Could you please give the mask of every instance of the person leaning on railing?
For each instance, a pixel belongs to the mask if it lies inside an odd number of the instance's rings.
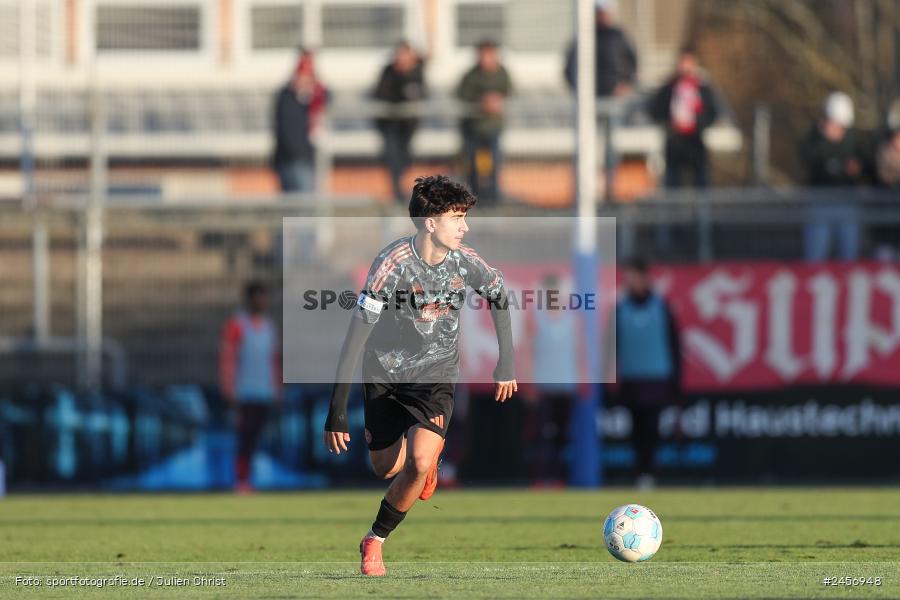
[[[493,41],[485,40],[478,45],[478,62],[464,76],[457,89],[457,98],[468,104],[461,125],[466,170],[470,189],[484,205],[496,202],[501,196],[498,180],[501,160],[500,136],[504,126],[505,102],[513,90],[512,81],[505,67],[501,64],[499,50]]]
[[[411,164],[412,160],[410,149],[412,138],[420,122],[408,103],[422,101],[426,95],[422,63],[421,59],[409,44],[404,41],[397,46],[391,62],[383,68],[372,97],[387,104],[388,109],[385,114],[376,117],[375,124],[383,140],[383,158],[390,175],[392,190],[395,200],[399,202],[409,201],[401,183],[402,176]]]

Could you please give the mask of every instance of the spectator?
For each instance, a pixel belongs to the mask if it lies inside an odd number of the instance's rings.
[[[282,387],[281,360],[281,346],[276,327],[267,313],[269,294],[267,286],[260,282],[249,282],[245,288],[245,306],[230,317],[221,334],[219,363],[220,385],[223,396],[230,407],[237,408],[238,450],[235,468],[237,483],[236,489],[240,492],[252,491],[250,474],[252,458],[261,432],[265,424],[272,406],[280,404]]]
[[[622,29],[615,25],[616,0],[596,0],[595,57],[595,89],[597,99],[624,98],[632,94],[636,79],[638,63],[637,53]],[[620,160],[612,143],[614,131],[619,127],[620,117],[615,110],[606,109],[600,116],[600,127],[603,134],[606,197],[611,197],[615,172]],[[571,44],[567,54],[564,75],[571,89],[575,90],[577,86],[577,40]]]
[[[888,136],[882,143],[877,152],[876,161],[876,165],[879,182],[885,187],[896,188],[900,187],[900,129],[889,132]]]
[[[595,51],[596,85],[596,95],[599,98],[628,96],[633,89],[636,77],[638,60],[636,52],[624,32],[614,24],[615,0],[597,0],[595,4],[596,8]],[[565,77],[570,87],[575,90],[577,80],[577,45],[574,41],[568,50],[565,68]]]
[[[313,53],[303,50],[292,78],[278,93],[276,99],[274,126],[276,142],[273,163],[283,192],[306,192],[315,190],[315,158],[314,139],[320,125],[327,100],[327,91],[315,75]]]
[[[833,92],[826,99],[823,116],[802,141],[800,147],[800,154],[806,165],[809,185],[815,187],[846,187],[858,185],[863,181],[865,160],[865,153],[859,132],[851,129],[854,121],[854,106],[849,96],[841,92]],[[833,230],[837,231],[840,258],[844,260],[855,260],[858,254],[859,238],[858,218],[854,207],[848,204],[827,201],[811,206],[808,212],[808,222],[805,233],[805,252],[807,260],[815,262],[828,258]]]
[[[615,315],[616,330],[615,335],[617,375],[621,398],[632,412],[632,433],[636,459],[637,484],[641,487],[652,487],[655,482],[655,452],[659,441],[658,424],[660,412],[663,407],[678,400],[681,381],[681,358],[679,334],[674,317],[665,299],[653,291],[648,265],[643,259],[634,259],[626,265],[624,273],[624,295],[617,303]]]
[[[419,121],[415,116],[411,116],[410,111],[415,109],[408,104],[423,100],[426,94],[422,65],[419,57],[407,42],[402,42],[395,50],[392,62],[384,67],[373,94],[374,98],[390,105],[388,116],[381,115],[374,121],[383,139],[383,158],[390,175],[394,198],[398,201],[408,200],[406,192],[401,188],[401,179],[405,171],[411,164],[410,144]]]
[[[466,170],[471,191],[484,203],[496,202],[500,196],[498,181],[499,166],[502,161],[499,141],[504,122],[505,100],[512,92],[512,80],[501,62],[498,48],[494,42],[487,40],[478,45],[478,62],[465,74],[457,89],[457,97],[467,104],[461,126]]]
[[[854,186],[862,181],[864,165],[864,156],[859,133],[851,128],[854,122],[854,106],[850,97],[841,92],[833,92],[826,99],[823,118],[813,127],[801,144],[801,155],[806,165],[809,184],[813,186]]]
[[[713,92],[699,66],[695,51],[690,47],[686,47],[680,53],[675,74],[652,98],[649,109],[652,119],[664,124],[666,132],[665,155],[666,166],[665,181],[666,187],[675,188],[681,187],[683,174],[686,170],[692,174],[694,187],[706,188],[709,180],[708,154],[703,139],[703,131],[715,121],[717,113]]]
[[[573,311],[546,308],[534,311],[532,338],[533,342],[533,372],[534,390],[537,395],[530,410],[531,416],[533,444],[536,454],[532,472],[533,484],[537,486],[562,486],[565,481],[564,453],[571,410],[578,388],[579,379],[578,370],[579,360],[576,345],[579,325]],[[548,274],[542,281],[541,294],[554,292],[557,298],[568,298],[568,293],[560,288],[562,283],[555,274]]]

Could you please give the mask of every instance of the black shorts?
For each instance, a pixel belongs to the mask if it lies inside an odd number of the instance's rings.
[[[390,446],[403,436],[410,427],[420,425],[444,437],[453,411],[455,383],[408,383],[366,382],[364,388],[365,434],[369,449],[373,451],[381,450]],[[439,426],[430,419],[443,415],[443,428]]]

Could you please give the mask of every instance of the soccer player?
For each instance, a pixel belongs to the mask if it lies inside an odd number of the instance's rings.
[[[360,543],[362,574],[383,577],[382,544],[400,523],[418,499],[428,500],[436,490],[439,458],[453,409],[455,384],[459,373],[458,339],[459,317],[468,285],[488,301],[499,345],[499,361],[493,373],[496,401],[505,402],[517,389],[514,372],[511,324],[502,274],[488,265],[475,251],[461,242],[468,229],[465,216],[477,200],[465,187],[439,175],[416,179],[408,211],[418,231],[414,236],[402,238],[384,248],[372,264],[342,348],[323,438],[328,451],[340,454],[350,441],[346,413],[350,384],[359,355],[363,353],[365,435],[374,472],[383,479],[392,479],[372,526]]]

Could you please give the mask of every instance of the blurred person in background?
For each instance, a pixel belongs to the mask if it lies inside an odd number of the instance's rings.
[[[463,77],[457,89],[457,97],[466,104],[461,125],[465,166],[470,189],[484,205],[498,201],[500,197],[498,178],[501,159],[500,138],[504,123],[505,104],[513,89],[512,81],[506,69],[501,63],[499,50],[492,40],[484,40],[478,46],[478,62]]]
[[[373,94],[374,98],[389,105],[387,116],[380,115],[374,121],[383,141],[383,159],[390,175],[393,194],[396,201],[404,201],[408,194],[402,189],[401,180],[404,173],[409,167],[412,161],[410,149],[411,141],[419,123],[417,116],[411,116],[410,112],[416,109],[408,103],[423,101],[426,95],[422,62],[420,58],[410,45],[404,41],[399,44],[395,50],[391,63],[385,66],[381,73]]]
[[[656,478],[655,454],[659,441],[658,421],[661,411],[665,406],[678,401],[681,388],[681,353],[680,338],[676,322],[667,301],[653,290],[647,261],[641,258],[633,258],[625,267],[623,279],[623,294],[615,308],[615,345],[616,379],[621,400],[632,412],[632,441],[635,450],[637,485],[642,488],[653,487]]]
[[[565,484],[567,474],[563,459],[572,404],[577,394],[579,378],[578,369],[579,360],[576,344],[579,326],[578,321],[573,311],[546,308],[535,310],[532,325],[534,395],[530,402],[529,419],[535,458],[532,468],[532,484],[536,487],[560,487]],[[556,274],[547,274],[543,279],[540,293],[545,294],[553,291],[558,299],[568,298],[568,290],[562,289],[562,282]]]
[[[892,191],[900,190],[900,100],[896,100],[892,105],[888,115],[886,132],[877,148],[875,159],[875,169],[879,185]],[[878,260],[896,260],[900,250],[897,227],[889,224],[878,226],[873,226],[869,228],[868,234],[875,247],[874,254]]]
[[[302,50],[293,75],[289,82],[276,95],[274,122],[275,146],[273,164],[283,192],[309,192],[315,190],[315,153],[314,140],[321,126],[327,101],[327,91],[315,74],[314,56],[310,51]]]
[[[691,173],[694,187],[706,188],[709,181],[709,157],[703,138],[703,131],[714,123],[717,115],[714,94],[699,66],[697,55],[692,47],[685,47],[679,55],[675,74],[658,91],[650,101],[649,112],[652,118],[663,125],[666,131],[665,154],[666,167],[665,178],[666,187],[677,188],[682,186],[684,172]]]
[[[864,181],[866,152],[859,132],[852,129],[855,115],[853,101],[846,93],[835,91],[825,99],[823,116],[811,129],[800,145],[800,153],[807,169],[807,184],[813,187],[852,187],[860,184]],[[843,260],[851,261],[857,259],[859,246],[859,228],[855,206],[841,202],[826,201],[810,207],[805,234],[805,254],[808,261],[816,262],[828,259],[833,233],[836,229],[839,246],[838,255]]]
[[[269,290],[265,283],[253,280],[244,287],[244,306],[236,311],[227,321],[221,333],[219,362],[220,388],[229,407],[237,410],[238,450],[236,460],[236,489],[240,492],[252,491],[251,480],[251,462],[261,432],[266,423],[272,407],[280,405],[282,394],[281,345],[276,326],[267,313],[269,302]]]
[[[877,152],[876,159],[876,165],[879,181],[883,186],[891,188],[900,188],[900,129],[889,132],[888,136],[881,144]]]
[[[614,98],[625,99],[633,93],[637,76],[638,56],[632,44],[622,29],[615,24],[616,0],[596,0],[595,5],[596,24],[595,33],[595,83],[596,97],[601,100]],[[610,108],[600,114],[600,126],[603,131],[607,198],[611,195],[614,173],[619,161],[612,142],[613,132],[618,126],[620,118],[615,109]],[[574,92],[577,88],[577,40],[572,43],[567,52],[564,74],[569,86]]]
[[[615,12],[617,5],[616,0],[596,0],[596,9],[595,50],[595,63],[596,73],[595,78],[596,94],[597,98],[623,97],[632,93],[635,84],[638,62],[637,53],[625,33],[615,23]],[[573,42],[567,52],[565,71],[565,78],[573,92],[577,86],[577,43]]]

